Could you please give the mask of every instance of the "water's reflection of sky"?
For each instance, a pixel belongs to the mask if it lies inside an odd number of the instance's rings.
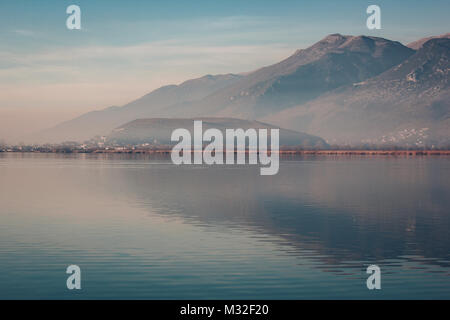
[[[217,166],[212,167],[190,166],[174,167],[168,159],[140,156],[118,155],[0,155],[1,193],[0,274],[0,297],[32,297],[33,290],[38,297],[73,297],[64,290],[65,280],[64,265],[77,262],[88,270],[84,279],[87,287],[75,297],[161,298],[449,298],[450,242],[448,231],[450,224],[450,161],[446,158],[289,158],[281,163],[279,174],[271,177],[259,176],[259,167]],[[365,289],[365,267],[372,262],[381,266],[383,273],[383,290],[377,294]]]

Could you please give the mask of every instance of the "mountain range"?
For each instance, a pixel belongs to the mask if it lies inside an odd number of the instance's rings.
[[[37,138],[49,142],[89,139],[96,135],[109,135],[113,129],[119,128],[125,123],[138,119],[161,118],[202,118],[206,117],[237,118],[253,121],[258,120],[281,127],[321,136],[330,143],[343,144],[387,144],[420,146],[425,145],[450,145],[450,113],[448,80],[450,41],[448,35],[419,40],[406,46],[396,41],[375,37],[332,34],[308,48],[300,50],[281,62],[244,74],[209,75],[177,85],[164,86],[121,107],[113,107],[88,113],[40,133]]]

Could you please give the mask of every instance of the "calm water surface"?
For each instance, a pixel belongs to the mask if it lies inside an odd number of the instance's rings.
[[[397,158],[393,157],[295,157],[283,159],[277,176],[259,176],[259,166],[173,166],[168,158],[126,155],[0,154],[0,299],[22,298],[31,299],[54,298],[70,299],[113,298],[161,299],[270,299],[339,298],[450,299],[450,157]],[[75,263],[82,268],[82,291],[67,291],[65,268]],[[382,272],[382,290],[370,291],[366,288],[366,267],[371,264],[379,265]]]

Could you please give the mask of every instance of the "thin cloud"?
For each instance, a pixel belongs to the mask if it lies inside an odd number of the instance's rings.
[[[275,62],[279,59],[284,57],[294,50],[281,44],[269,47],[260,45],[236,45],[228,46],[188,45],[174,41],[165,41],[128,46],[93,46],[70,49],[60,48],[56,50],[33,53],[10,53],[6,52],[0,53],[0,65],[8,67],[0,69],[0,82],[10,82],[12,77],[26,78],[31,75],[38,80],[45,81],[49,72],[55,75],[60,74],[57,79],[61,80],[66,73],[68,80],[73,81],[74,74],[80,76],[93,74],[91,70],[95,70],[96,77],[102,78],[102,73],[108,78],[115,70],[120,71],[119,77],[125,73],[131,75],[143,68],[152,68],[159,70],[176,66],[188,70],[199,69],[208,73],[215,72],[224,73],[245,71],[269,63]],[[38,79],[41,72],[43,79]],[[181,68],[180,74],[184,73]]]
[[[19,29],[15,29],[17,30],[12,30],[12,32],[18,35],[24,36],[27,37],[32,37],[36,35],[37,34],[33,31],[31,30]]]

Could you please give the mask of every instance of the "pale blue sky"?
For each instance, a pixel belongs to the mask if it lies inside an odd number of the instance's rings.
[[[0,1],[0,112],[14,112],[24,110],[32,114],[34,110],[50,113],[55,117],[60,114],[62,118],[111,105],[121,105],[164,84],[177,83],[190,78],[208,74],[249,71],[285,58],[297,49],[307,47],[330,33],[379,36],[407,43],[426,36],[450,32],[450,1],[435,0],[427,2],[415,0],[403,1],[332,1],[325,0],[305,1],[225,0],[157,1],[153,0],[107,1],[94,0],[74,1],[57,0],[49,1]],[[366,27],[366,7],[371,4],[380,5],[382,12],[382,30],[369,31]],[[67,7],[70,3],[80,5],[82,13],[82,30],[68,30],[65,25]]]

